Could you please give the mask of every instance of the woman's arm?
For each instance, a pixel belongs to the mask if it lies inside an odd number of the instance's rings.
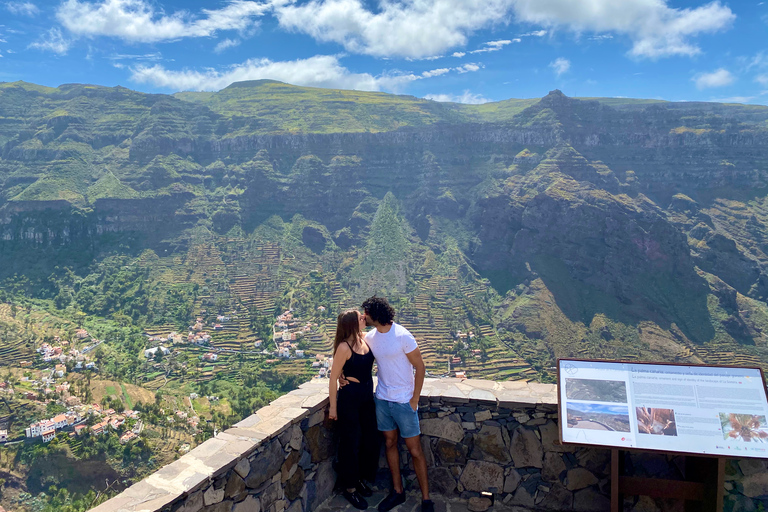
[[[334,356],[329,383],[329,399],[330,405],[329,414],[329,418],[334,420],[337,419],[337,384],[344,365],[351,355],[351,350],[347,344],[344,343],[339,345]]]

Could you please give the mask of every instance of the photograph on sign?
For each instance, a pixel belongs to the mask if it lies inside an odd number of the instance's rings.
[[[563,442],[625,448],[635,448],[686,453],[768,458],[768,404],[762,373],[759,368],[748,368],[592,361],[561,359],[558,363],[558,383],[561,438]]]

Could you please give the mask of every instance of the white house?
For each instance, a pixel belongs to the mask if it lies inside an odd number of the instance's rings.
[[[55,436],[55,429],[51,428],[42,432],[42,438],[43,442],[48,442],[52,440]]]
[[[278,357],[286,358],[290,357],[290,350],[287,348],[280,348],[278,351]]]
[[[159,347],[155,347],[148,349],[145,350],[144,353],[145,358],[150,359],[148,358],[153,358],[159,349],[161,351],[163,355],[167,355],[171,352],[168,348],[161,346],[157,346]]]
[[[8,441],[7,440],[8,435],[7,430],[0,430],[0,443],[4,443]]]
[[[203,355],[203,360],[208,361],[214,362],[217,361],[218,355],[214,353],[207,353]]]
[[[305,355],[304,350],[296,350],[295,353],[296,357],[301,358],[305,357]]]

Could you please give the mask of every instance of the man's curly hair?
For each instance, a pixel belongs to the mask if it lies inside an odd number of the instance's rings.
[[[375,295],[365,301],[362,305],[362,307],[368,316],[374,321],[382,325],[391,324],[395,316],[395,312],[386,299]]]

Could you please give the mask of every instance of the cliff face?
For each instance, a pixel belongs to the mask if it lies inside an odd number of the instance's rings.
[[[246,109],[257,99],[240,100],[240,114],[224,101],[145,95],[122,89],[69,86],[44,93],[13,83],[0,88],[0,237],[9,252],[17,245],[62,246],[85,241],[95,248],[125,234],[138,246],[182,247],[192,231],[251,233],[274,214],[287,220],[298,214],[324,228],[312,227],[302,238],[318,254],[329,244],[343,251],[363,251],[377,204],[391,191],[418,242],[439,252],[450,237],[470,263],[501,293],[529,294],[535,303],[546,289],[567,321],[589,326],[596,314],[609,312],[612,319],[626,323],[652,321],[684,341],[707,342],[713,338],[713,298],[732,305],[734,294],[762,304],[768,293],[767,269],[768,108],[706,104],[627,103],[572,99],[556,91],[522,109],[485,121],[469,107],[459,110],[414,99],[392,99],[393,123],[352,123],[348,133],[333,125],[333,112],[305,106],[307,130],[278,125],[280,106],[249,116]],[[499,323],[524,334],[555,335],[520,316]],[[741,339],[763,339],[759,326],[747,323],[737,306],[728,326],[741,322]],[[344,122],[359,114],[343,113]],[[421,109],[418,119],[407,113]]]

